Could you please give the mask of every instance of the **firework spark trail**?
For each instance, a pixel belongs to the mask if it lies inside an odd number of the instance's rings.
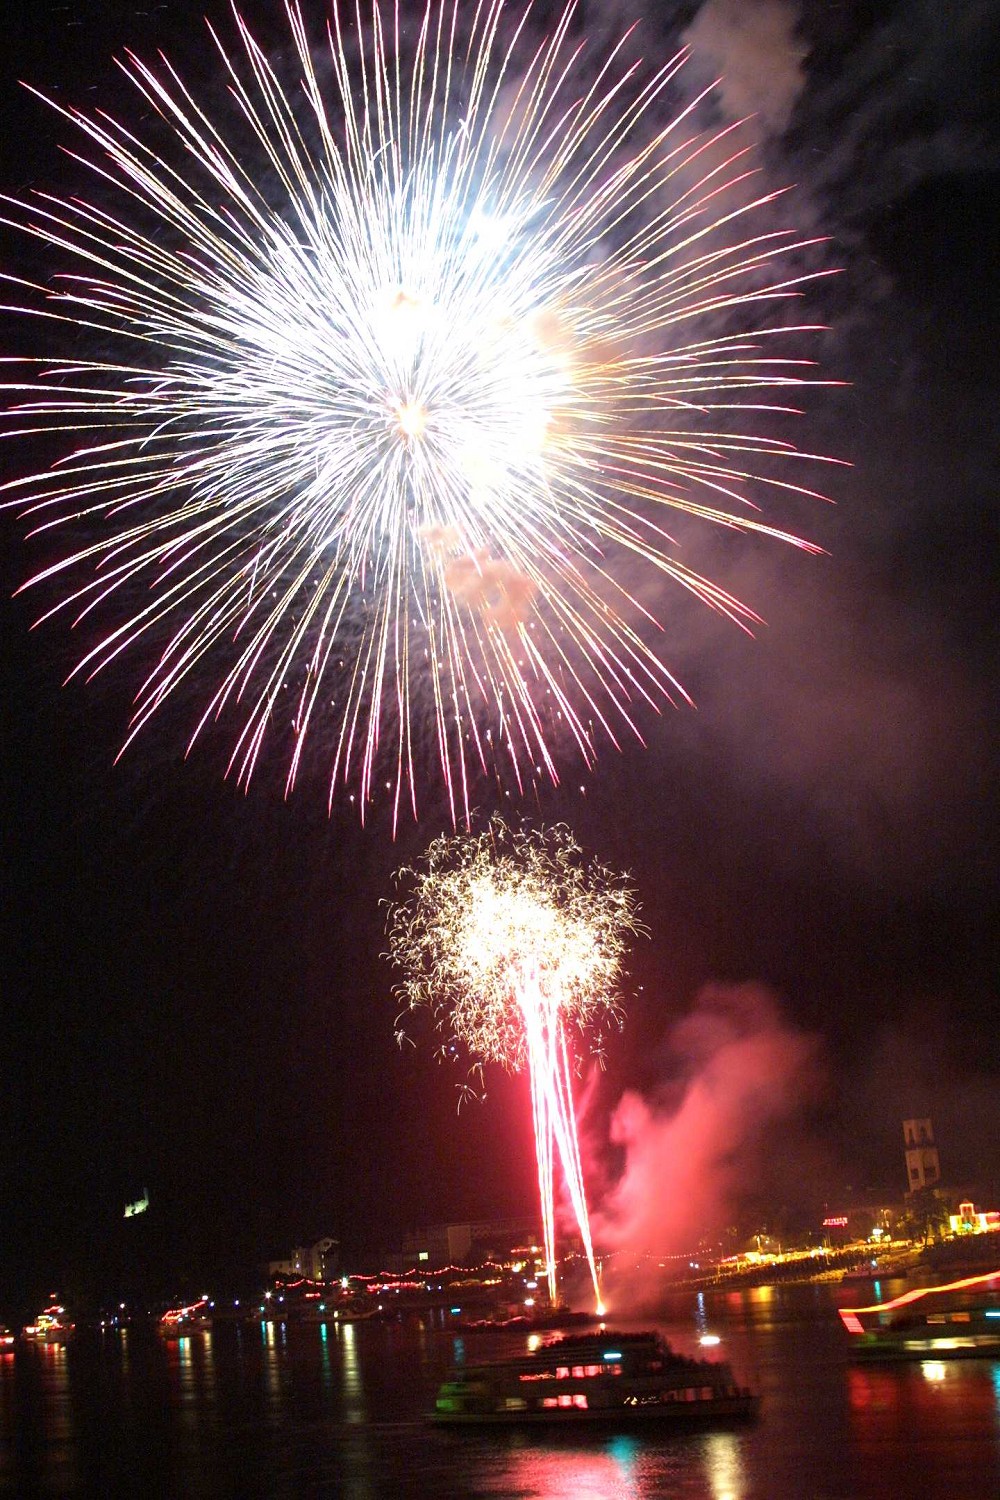
[[[542,1223],[551,1304],[557,1301],[553,1156],[556,1147],[592,1279],[599,1312],[604,1312],[592,1241],[575,1120],[568,1049],[560,1014],[561,995],[557,984],[553,984],[549,995],[533,980],[525,979],[516,990],[514,998],[522,1015],[531,1092]]]
[[[90,676],[144,643],[149,654],[126,744],[178,689],[211,682],[191,740],[224,713],[238,723],[230,770],[247,782],[269,737],[287,753],[290,789],[316,727],[330,756],[330,793],[352,784],[364,814],[386,762],[394,822],[406,797],[415,811],[420,735],[430,722],[453,817],[468,819],[470,778],[480,769],[558,778],[563,733],[591,765],[598,736],[641,735],[640,714],[682,693],[661,658],[660,625],[621,580],[623,560],[679,585],[749,630],[754,611],[684,564],[662,523],[673,512],[811,547],[761,516],[755,494],[814,493],[769,471],[806,455],[755,430],[760,412],[788,410],[781,393],[812,380],[806,362],[771,347],[805,330],[780,326],[785,304],[814,273],[795,268],[806,241],[754,219],[777,195],[760,190],[730,129],[699,131],[693,104],[665,126],[661,107],[683,57],[651,71],[623,60],[624,41],[586,71],[570,5],[531,53],[527,11],[489,0],[475,8],[434,0],[408,25],[388,7],[343,23],[339,9],[315,52],[298,1],[286,0],[297,64],[281,78],[235,12],[236,48],[214,37],[231,96],[226,123],[215,123],[164,59],[155,71],[130,53],[120,67],[143,100],[145,137],[109,116],[55,106],[94,149],[92,197],[14,199],[8,223],[72,258],[75,270],[48,287],[13,278],[21,312],[69,328],[73,356],[39,358],[7,386],[13,435],[55,432],[77,444],[55,466],[2,486],[38,530],[81,526],[91,539],[31,581],[69,580],[52,610],[108,622],[76,669]],[[713,333],[735,308],[757,324],[771,305],[776,327]]]
[[[586,864],[570,832],[561,826],[538,832],[512,830],[496,815],[483,833],[436,838],[418,865],[399,872],[408,895],[390,908],[388,923],[389,953],[404,975],[398,991],[408,1008],[429,1007],[444,1038],[442,1053],[451,1057],[460,1045],[478,1071],[489,1061],[529,1075],[543,1233],[551,1300],[556,1301],[554,1162],[558,1157],[600,1304],[573,1102],[570,1036],[575,1033],[589,1049],[600,1051],[604,1026],[617,1017],[627,938],[641,931],[634,894],[615,873],[596,863]]]

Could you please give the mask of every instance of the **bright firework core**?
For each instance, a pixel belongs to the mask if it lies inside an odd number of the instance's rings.
[[[635,897],[619,877],[597,863],[585,864],[578,846],[564,826],[540,832],[513,831],[496,815],[484,833],[438,838],[417,867],[400,872],[409,896],[391,908],[388,924],[390,955],[405,975],[399,991],[410,1008],[429,1007],[445,1037],[445,1051],[461,1043],[475,1068],[497,1061],[511,1071],[527,1070],[530,1087],[543,1233],[551,1301],[556,1303],[555,1218],[555,1169],[557,1158],[590,1269],[599,1312],[601,1300],[584,1187],[572,1091],[573,1039],[599,1051],[604,1026],[617,1017],[626,938],[640,931]]]
[[[802,454],[759,429],[811,376],[787,303],[813,275],[805,242],[776,222],[738,132],[701,126],[697,99],[670,120],[670,97],[682,57],[647,67],[626,59],[632,43],[582,45],[571,4],[543,37],[520,5],[427,0],[424,12],[331,10],[310,35],[299,0],[286,0],[293,46],[273,67],[237,14],[235,48],[213,35],[230,102],[216,120],[167,63],[121,62],[136,94],[137,123],[56,105],[93,154],[91,189],[12,203],[10,223],[70,260],[65,273],[17,282],[13,296],[54,341],[8,383],[12,437],[51,430],[68,450],[54,468],[0,486],[38,529],[68,528],[68,554],[33,579],[61,585],[54,607],[96,631],[78,669],[89,675],[128,654],[144,659],[129,739],[177,692],[191,697],[192,739],[218,718],[236,720],[231,770],[248,780],[267,740],[285,760],[290,787],[311,744],[323,755],[330,796],[347,783],[363,809],[387,787],[394,816],[436,758],[454,818],[467,821],[474,776],[557,781],[567,749],[592,765],[599,739],[642,734],[642,718],[682,694],[665,663],[662,597],[673,583],[749,629],[756,614],[687,564],[670,528],[702,522],[809,545],[763,518],[761,500],[793,491]]]
[[[422,437],[426,429],[427,421],[427,411],[421,404],[412,402],[401,405],[398,409],[398,420],[400,429],[404,437],[416,439]]]

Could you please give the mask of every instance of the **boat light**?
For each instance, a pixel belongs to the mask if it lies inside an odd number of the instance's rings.
[[[709,1347],[718,1346],[721,1342],[720,1336],[712,1334],[704,1334],[699,1339],[700,1346]]]
[[[621,1360],[622,1356],[620,1351],[609,1350],[604,1352],[602,1357],[605,1362]]]
[[[987,1309],[984,1314],[986,1318],[1000,1318],[1000,1309]]]

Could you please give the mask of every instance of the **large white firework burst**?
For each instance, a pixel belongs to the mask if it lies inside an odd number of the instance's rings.
[[[498,0],[331,14],[326,37],[309,37],[298,0],[287,0],[295,60],[275,69],[236,14],[237,47],[217,42],[232,101],[224,128],[164,61],[156,70],[130,55],[121,67],[156,117],[138,130],[105,116],[62,110],[90,142],[91,197],[33,197],[7,219],[72,258],[75,269],[46,287],[21,283],[21,307],[76,329],[71,354],[43,358],[13,389],[13,431],[73,435],[62,462],[4,486],[37,528],[71,527],[69,554],[31,581],[68,578],[54,608],[99,622],[79,669],[89,675],[146,641],[146,672],[136,696],[130,740],[174,692],[202,694],[192,736],[223,714],[236,720],[231,770],[249,780],[268,735],[286,750],[290,787],[309,742],[325,754],[331,795],[345,783],[364,808],[384,785],[397,811],[436,757],[455,817],[466,817],[476,768],[557,779],[566,737],[589,765],[602,734],[612,739],[679,691],[663,659],[654,589],[630,585],[630,561],[649,578],[675,582],[746,627],[753,611],[683,563],[665,527],[672,512],[809,545],[763,520],[754,497],[764,485],[798,489],[773,473],[772,459],[800,457],[786,441],[755,435],[758,411],[785,408],[761,391],[802,383],[801,362],[785,356],[784,303],[806,276],[794,254],[804,242],[752,217],[774,194],[748,192],[748,160],[726,131],[699,132],[692,107],[664,124],[665,100],[682,58],[648,71],[616,49],[584,70],[570,6],[532,51],[526,12]],[[754,335],[719,331],[718,314],[753,303]]]

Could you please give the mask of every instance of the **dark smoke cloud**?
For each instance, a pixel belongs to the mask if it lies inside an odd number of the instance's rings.
[[[802,6],[802,29],[815,42],[810,55],[809,90],[795,144],[811,183],[853,214],[868,209],[880,210],[921,182],[947,174],[1000,168],[1000,144],[994,127],[992,91],[989,86],[1000,46],[1000,18],[995,7],[966,0],[945,8],[925,0],[899,0],[886,7],[845,7],[841,16],[830,16],[830,6],[815,3]]]
[[[993,93],[987,78],[1000,59],[1000,16],[994,7],[963,2],[949,9],[915,0],[879,7],[770,0],[708,0],[693,12],[676,13],[682,38],[692,49],[691,92],[715,72],[728,75],[706,110],[722,118],[754,114],[749,128],[762,141],[766,183],[795,187],[773,210],[786,223],[833,238],[826,255],[844,274],[812,285],[792,311],[797,319],[830,324],[830,334],[802,344],[823,375],[847,381],[850,388],[807,396],[803,418],[772,420],[799,447],[849,460],[851,470],[802,471],[802,481],[826,492],[836,504],[775,502],[774,515],[829,550],[819,562],[771,544],[691,531],[683,536],[682,558],[752,605],[767,621],[753,644],[683,601],[641,597],[667,627],[665,653],[699,706],[699,732],[682,727],[679,737],[711,744],[743,785],[786,800],[795,843],[823,843],[844,866],[900,889],[965,856],[970,843],[989,838],[982,808],[996,803],[987,768],[997,740],[992,668],[1000,642],[981,601],[993,595],[1000,560],[991,516],[997,460],[995,435],[997,292],[985,248],[995,237],[1000,145],[989,118]],[[656,754],[677,740],[677,725],[650,739]]]

